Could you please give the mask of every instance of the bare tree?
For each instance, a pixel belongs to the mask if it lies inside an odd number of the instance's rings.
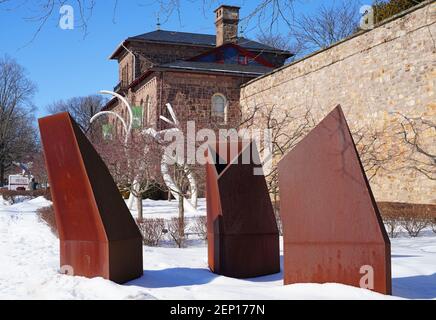
[[[40,145],[38,145],[36,152],[32,155],[31,160],[31,168],[30,168],[32,176],[36,179],[37,182],[41,185],[47,186],[48,182],[48,176],[45,164],[45,160],[44,153]]]
[[[359,2],[355,0],[342,2],[336,6],[334,1],[328,6],[322,4],[318,11],[310,15],[303,15],[295,19],[291,27],[290,36],[294,38],[296,42],[296,47],[300,48],[300,52],[305,53],[309,53],[329,46],[351,35],[357,31],[360,18],[359,9]]]
[[[31,153],[35,152],[37,139],[35,129],[33,123],[32,111],[33,111],[32,99],[36,90],[35,85],[27,78],[25,70],[12,59],[6,56],[0,59],[0,184],[4,184],[5,174],[12,164],[13,161],[20,162],[24,162]]]
[[[138,134],[133,136],[131,140],[127,145],[117,140],[117,136],[110,140],[101,140],[95,144],[98,151],[104,160],[116,182],[120,188],[125,188],[135,197],[137,206],[138,220],[143,220],[143,194],[152,188],[161,177],[157,177],[160,157],[160,147],[151,137]]]
[[[386,228],[389,236],[392,238],[396,238],[398,235],[400,231],[401,222],[398,216],[383,216],[383,221]]]
[[[264,33],[262,32],[257,35],[257,40],[262,43],[269,46],[286,51],[290,51],[292,50],[292,46],[290,43],[288,38],[283,36],[284,35],[273,33]]]
[[[53,114],[61,112],[69,112],[74,119],[85,133],[87,133],[89,137],[94,138],[97,130],[101,129],[100,127],[94,124],[92,126],[90,123],[91,118],[99,112],[101,111],[107,101],[107,99],[99,95],[91,95],[89,96],[81,97],[77,97],[71,98],[67,100],[61,100],[53,103],[47,107],[47,111]]]
[[[430,225],[431,221],[429,214],[413,213],[412,214],[406,215],[401,218],[401,225],[408,233],[411,237],[418,237],[422,230],[423,230]]]
[[[373,180],[382,170],[387,171],[391,170],[393,162],[399,159],[404,155],[403,151],[395,146],[390,142],[392,134],[395,130],[396,123],[394,126],[386,126],[381,129],[374,128],[370,126],[365,125],[353,131],[352,135],[363,166],[369,181]]]
[[[78,9],[78,16],[76,20],[78,24],[77,27],[83,30],[85,36],[87,33],[88,23],[92,15],[97,0],[77,0],[73,1],[61,0],[44,0],[38,1],[16,0],[0,0],[0,10],[4,10],[10,12],[16,10],[25,11],[27,15],[23,18],[27,21],[34,22],[37,26],[35,31],[29,43],[33,42],[52,16],[59,16],[59,9],[64,5],[76,5]],[[116,5],[117,1],[118,0],[114,0]]]
[[[180,248],[184,247],[185,243],[186,224],[184,220],[179,217],[174,217],[169,221],[168,220],[167,225],[168,233],[170,237],[176,244],[179,248]]]
[[[291,36],[285,36],[279,33],[267,32],[261,32],[256,37],[259,42],[277,49],[290,52],[294,55],[288,60],[291,61],[296,59],[294,58],[301,55],[303,48],[301,44],[295,41],[291,41]]]
[[[289,30],[286,36],[294,38],[289,48],[289,50],[300,55],[328,46],[350,35],[358,29],[360,0],[341,1],[338,6],[334,0],[327,7],[324,3],[316,14],[298,17],[294,14],[296,0],[259,0],[254,8],[241,18],[241,29],[246,32],[260,29],[261,34],[272,35],[276,42],[278,37],[285,39],[283,36],[279,36],[279,26],[285,26]],[[35,39],[50,18],[59,15],[58,9],[64,4],[68,4],[66,0],[42,0],[38,2],[22,0],[0,0],[0,7],[9,11],[19,8],[23,8],[33,13],[30,20],[37,23],[36,31],[31,41]],[[183,7],[189,0],[157,0],[154,4],[163,23],[176,15],[181,25]],[[78,8],[79,13],[76,18],[79,26],[87,35],[88,25],[98,0],[76,0],[69,3]],[[189,3],[195,3],[201,8],[205,16],[210,14],[210,9],[220,3],[218,0],[190,0]],[[113,18],[114,22],[118,7],[123,4],[117,0],[108,3],[113,6]],[[147,0],[140,0],[137,5],[144,5]],[[281,48],[283,43],[275,43]],[[269,40],[265,44],[272,44]],[[286,48],[289,42],[286,41]],[[262,35],[263,40],[266,40]]]
[[[184,199],[189,198],[190,188],[190,182],[188,178],[188,174],[193,174],[193,167],[185,162],[181,163],[177,163],[173,165],[174,180],[176,187],[177,185],[178,190],[170,190],[178,195],[178,207],[179,213],[178,218],[178,222],[181,226],[177,229],[180,233],[179,238],[183,240],[185,236],[185,210]]]
[[[297,108],[289,108],[287,109],[279,108],[275,105],[267,106],[256,105],[242,114],[239,129],[249,129],[260,128],[264,130],[269,130],[271,137],[272,150],[271,151],[271,156],[273,163],[271,170],[268,171],[265,176],[267,183],[268,189],[273,198],[275,206],[278,202],[279,187],[278,182],[278,171],[277,162],[295,146],[314,126],[315,122],[309,109],[302,112],[297,110]],[[263,154],[264,150],[267,146],[261,143],[258,153]]]
[[[415,170],[431,180],[436,180],[436,151],[435,147],[436,143],[436,123],[431,119],[423,116],[419,117],[410,117],[400,113],[396,113],[400,119],[400,124],[401,128],[399,132],[408,150],[407,161],[406,167]]]
[[[25,10],[30,14],[25,19],[35,22],[37,26],[33,36],[30,42],[34,40],[42,30],[50,19],[59,15],[58,11],[60,7],[66,4],[74,5],[78,9],[79,13],[76,17],[78,27],[82,29],[85,36],[88,31],[88,25],[97,4],[97,0],[76,0],[72,1],[62,0],[44,0],[38,1],[16,0],[0,0],[0,10],[7,10],[8,12],[21,10]],[[294,12],[294,6],[295,0],[260,0],[255,8],[242,18],[242,23],[247,26],[254,21],[258,25],[262,24],[268,25],[271,31],[273,27],[281,23],[290,25]],[[164,23],[175,15],[181,24],[181,12],[185,3],[196,3],[201,7],[204,14],[208,14],[211,7],[219,4],[219,0],[157,0],[154,4],[158,7],[159,15]],[[108,5],[112,5],[113,9],[113,18],[114,22],[118,7],[125,1],[111,0]],[[138,5],[150,4],[145,0],[139,0]],[[108,0],[103,2],[107,4]]]

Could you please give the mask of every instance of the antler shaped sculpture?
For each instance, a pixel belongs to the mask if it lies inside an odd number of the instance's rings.
[[[127,144],[131,135],[133,124],[133,111],[128,101],[124,97],[117,93],[105,90],[99,92],[102,94],[109,94],[119,99],[126,107],[128,111],[129,117],[127,122],[121,115],[113,111],[102,111],[93,116],[90,121],[91,124],[98,118],[104,115],[112,115],[116,117],[121,121],[125,134],[124,144]],[[161,115],[159,119],[173,126],[173,128],[160,131],[157,131],[152,128],[145,129],[142,133],[150,136],[158,142],[163,143],[164,141],[162,137],[169,132],[181,132],[176,115],[170,103],[166,104],[166,106],[168,111],[171,116],[172,120],[169,119]],[[173,162],[177,160],[164,152],[161,161],[161,171],[165,185],[166,185],[175,199],[179,201],[179,197],[182,193],[179,187],[175,183],[169,172],[169,163]],[[196,180],[193,174],[187,169],[187,168],[183,168],[190,185],[191,196],[191,200],[184,198],[184,205],[187,211],[197,215],[197,206],[198,192]],[[129,210],[133,204],[133,196],[131,193],[128,203]],[[133,186],[139,186],[138,182],[134,179]],[[145,151],[143,156],[146,156]]]

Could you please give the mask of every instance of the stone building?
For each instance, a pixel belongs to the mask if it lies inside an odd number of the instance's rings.
[[[334,45],[244,84],[241,93],[241,107],[246,114],[255,106],[262,109],[274,106],[278,114],[283,114],[285,110],[292,110],[295,117],[310,110],[316,124],[337,105],[341,104],[356,142],[360,140],[361,132],[366,140],[360,148],[362,158],[375,165],[366,166],[367,174],[371,178],[370,183],[377,201],[436,204],[436,169],[434,156],[436,152],[436,98],[435,94],[436,76],[436,2],[426,1],[376,26],[371,30],[362,31]],[[427,122],[420,129],[419,146],[430,155],[425,155],[406,143],[402,126],[410,126],[405,117]],[[409,140],[414,139],[414,133],[409,129]],[[262,118],[255,123],[262,125]]]
[[[293,54],[238,36],[239,7],[221,6],[216,11],[216,35],[197,34],[159,30],[126,39],[116,49],[110,58],[118,61],[120,82],[114,90],[123,95],[134,105],[141,106],[142,114],[142,127],[163,128],[164,123],[158,119],[160,115],[166,116],[165,103],[172,103],[181,121],[194,120],[198,128],[234,127],[242,117],[251,114],[254,107],[262,111],[274,106],[278,116],[291,111],[295,118],[309,110],[316,124],[337,105],[341,104],[347,118],[356,141],[360,141],[359,134],[363,133],[363,141],[368,140],[369,151],[361,153],[362,158],[369,157],[369,161],[380,161],[379,165],[367,168],[367,175],[371,177],[370,183],[377,201],[436,204],[436,192],[434,159],[417,156],[413,163],[409,162],[412,149],[405,144],[401,132],[402,116],[436,122],[435,73],[436,49],[436,4],[434,0],[428,0],[368,30],[359,32],[349,38],[285,66],[284,62]],[[431,154],[436,154],[436,129],[427,128],[420,138],[423,147]],[[115,110],[126,117],[126,111],[114,98],[106,106],[106,110]],[[422,162],[429,165],[430,175],[426,176],[415,167]],[[260,116],[255,122],[257,126],[262,127],[264,119]],[[114,128],[121,130],[115,119],[110,119]]]
[[[197,128],[208,127],[228,127],[237,123],[240,116],[239,102],[240,98],[240,86],[248,81],[265,74],[281,66],[292,54],[246,38],[238,36],[239,7],[221,6],[215,11],[216,19],[216,35],[199,34],[159,30],[128,38],[117,47],[110,58],[119,62],[119,83],[114,90],[126,97],[132,105],[140,106],[142,111],[142,127],[152,127],[160,130],[165,124],[159,119],[159,115],[166,115],[166,104],[170,103],[175,110],[181,123],[191,120],[195,120]],[[114,110],[125,117],[127,112],[117,99],[113,99],[106,105],[105,110]],[[112,126],[118,133],[122,129],[116,118],[110,118]]]

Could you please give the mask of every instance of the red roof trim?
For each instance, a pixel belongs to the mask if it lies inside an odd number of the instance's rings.
[[[223,48],[230,47],[232,47],[238,50],[238,52],[242,54],[251,58],[257,62],[267,67],[274,68],[275,66],[259,55],[257,55],[247,50],[236,44],[232,43],[228,43],[221,46],[208,51],[196,56],[186,60],[189,61],[196,61],[200,58],[206,56]]]

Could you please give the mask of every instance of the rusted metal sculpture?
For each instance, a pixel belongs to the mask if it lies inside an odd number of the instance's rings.
[[[218,274],[238,278],[247,278],[276,273],[280,272],[279,241],[278,230],[264,175],[254,175],[254,168],[262,169],[254,163],[250,154],[259,157],[254,143],[230,142],[210,146],[207,152],[206,179],[208,250],[208,260],[211,271]],[[248,160],[249,164],[243,164],[243,160]],[[222,161],[215,161],[216,157]]]
[[[39,124],[51,189],[60,241],[60,259],[61,267],[75,275],[90,277],[102,277],[120,283],[139,277],[143,274],[142,261],[142,238],[139,230],[119,192],[106,166],[89,141],[68,113],[62,113],[39,119]]]
[[[383,294],[391,294],[390,242],[385,230],[375,201],[346,121],[340,106],[338,106],[288,154],[279,163],[280,210],[284,231],[284,284],[303,283],[323,283],[332,282],[372,289]]]

